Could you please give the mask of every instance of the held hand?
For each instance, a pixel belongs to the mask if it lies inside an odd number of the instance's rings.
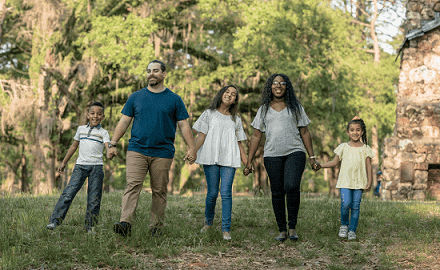
[[[314,167],[314,171],[316,172],[320,170],[321,168],[321,166],[319,162],[315,161]]]
[[[64,163],[61,163],[57,171],[60,175],[64,173],[65,165]]]
[[[188,160],[189,164],[191,165],[195,162],[197,158],[197,154],[195,150],[196,149],[189,149],[187,150],[184,157],[184,160]]]
[[[247,167],[243,170],[243,174],[246,176],[248,176],[251,172],[252,174],[252,168],[247,168]]]
[[[309,160],[311,168],[316,172],[317,171],[321,168],[320,164],[317,162],[315,158],[310,158]]]
[[[113,157],[118,155],[116,147],[111,147],[113,148],[109,148],[107,152],[107,157],[108,159],[112,159]]]

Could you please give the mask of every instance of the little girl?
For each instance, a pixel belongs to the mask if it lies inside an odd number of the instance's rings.
[[[321,164],[321,168],[326,168],[335,167],[341,160],[341,166],[337,183],[336,188],[340,188],[341,202],[341,226],[339,230],[339,237],[344,238],[348,236],[348,240],[355,240],[357,227],[359,218],[361,198],[364,190],[369,191],[372,184],[372,172],[371,159],[375,156],[372,150],[367,144],[366,127],[363,120],[356,116],[348,123],[346,131],[350,139],[349,143],[343,143],[334,150],[336,154],[335,158],[329,162]],[[349,219],[350,210],[351,208],[351,219]]]
[[[205,225],[200,232],[205,232],[212,226],[215,213],[215,206],[219,191],[219,184],[221,179],[220,193],[222,198],[222,225],[223,237],[226,241],[231,239],[230,234],[232,203],[232,186],[236,168],[241,167],[240,159],[245,165],[247,162],[243,146],[240,141],[247,140],[240,117],[237,116],[239,96],[238,89],[233,85],[229,85],[221,88],[212,101],[208,109],[204,111],[195,123],[193,127],[198,133],[195,142],[197,154],[197,158],[195,162],[203,166],[208,188],[205,205]]]

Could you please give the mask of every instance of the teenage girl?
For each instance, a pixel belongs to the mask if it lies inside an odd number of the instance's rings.
[[[236,169],[242,166],[240,160],[246,165],[247,161],[243,146],[240,141],[247,140],[246,135],[243,129],[241,118],[237,115],[238,109],[239,93],[237,87],[233,85],[229,85],[220,89],[212,101],[208,109],[203,112],[196,122],[193,127],[198,132],[195,143],[197,154],[197,158],[195,162],[203,166],[208,188],[205,206],[205,224],[201,231],[202,233],[207,231],[213,224],[216,202],[218,196],[220,180],[221,179],[220,193],[222,200],[222,223],[223,239],[228,240],[232,239],[230,235],[232,204],[232,186]]]
[[[346,132],[350,139],[349,143],[343,143],[337,147],[334,151],[336,155],[332,161],[320,165],[323,169],[337,166],[341,160],[341,166],[337,183],[336,188],[340,188],[341,202],[341,226],[338,235],[342,238],[348,237],[348,240],[355,240],[360,211],[360,205],[363,191],[369,191],[372,184],[372,172],[371,159],[375,157],[372,150],[367,144],[366,126],[363,120],[356,116],[348,123]],[[349,219],[351,209],[351,219]]]
[[[296,97],[291,82],[285,74],[274,74],[269,77],[262,92],[262,103],[251,125],[254,129],[249,148],[248,162],[244,171],[245,176],[251,172],[253,159],[262,137],[262,133],[266,133],[266,139],[264,147],[264,164],[270,180],[273,208],[280,233],[275,239],[279,241],[284,241],[288,238],[294,241],[298,240],[298,236],[295,230],[300,202],[300,187],[301,179],[307,160],[305,151],[309,156],[309,162],[314,170],[318,169],[315,159],[310,132],[307,125],[311,122],[307,116],[303,107]],[[289,225],[289,232],[287,232],[286,211],[286,198]]]

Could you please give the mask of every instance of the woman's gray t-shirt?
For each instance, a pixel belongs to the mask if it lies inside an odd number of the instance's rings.
[[[301,104],[300,106],[300,113],[298,116],[298,121],[293,113],[290,113],[287,107],[281,111],[278,112],[269,106],[266,115],[263,120],[262,116],[263,106],[260,107],[251,125],[256,129],[266,133],[266,140],[264,148],[264,157],[268,157],[285,156],[298,151],[306,152],[298,127],[306,127],[311,121],[307,116]]]

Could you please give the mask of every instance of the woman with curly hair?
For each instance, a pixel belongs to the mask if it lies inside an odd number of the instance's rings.
[[[270,180],[273,208],[280,233],[275,239],[279,241],[285,241],[288,237],[295,242],[299,238],[295,229],[300,202],[300,187],[301,179],[306,163],[306,150],[309,156],[309,161],[313,170],[319,170],[319,164],[315,160],[311,136],[307,125],[311,122],[307,116],[303,107],[296,97],[290,80],[285,74],[274,74],[269,77],[262,92],[261,105],[252,124],[254,132],[250,141],[248,160],[244,173],[246,175],[252,171],[252,161],[262,137],[262,132],[266,133],[266,139],[264,149],[264,164]],[[287,231],[286,213],[285,208],[287,198],[287,206],[289,231]]]

